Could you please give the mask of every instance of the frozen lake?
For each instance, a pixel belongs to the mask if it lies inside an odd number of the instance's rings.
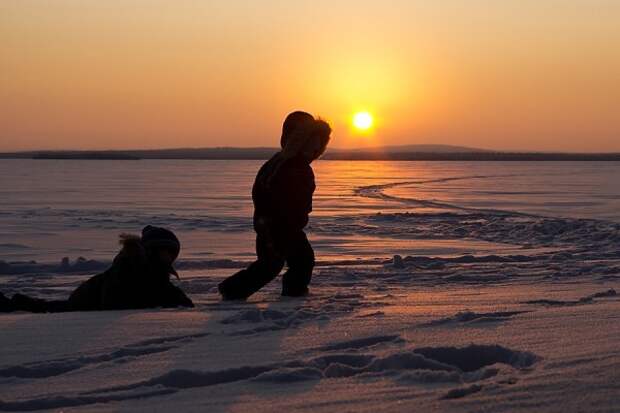
[[[116,239],[119,232],[138,232],[146,223],[169,227],[179,234],[183,245],[182,260],[221,259],[248,260],[253,253],[251,186],[260,161],[227,161],[151,160],[129,161],[33,160],[0,160],[0,259],[7,261],[23,261],[58,262],[61,257],[99,259],[111,259],[117,249]],[[429,241],[425,234],[373,233],[373,223],[359,218],[406,212],[437,214],[505,211],[511,213],[540,215],[549,217],[584,218],[620,222],[620,164],[611,162],[444,162],[318,161],[314,166],[317,183],[313,212],[308,230],[317,250],[319,259],[385,258],[395,254],[423,254],[446,255],[489,252],[513,248],[479,240],[449,239]]]

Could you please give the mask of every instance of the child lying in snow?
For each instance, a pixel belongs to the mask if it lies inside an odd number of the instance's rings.
[[[166,229],[147,225],[142,231],[142,237],[124,234],[119,238],[122,248],[115,258],[111,267],[103,273],[94,276],[83,283],[71,294],[68,300],[54,301],[33,298],[17,293],[10,300],[0,293],[0,311],[58,312],[77,311],[92,311],[149,308],[160,307],[193,307],[192,301],[177,287],[170,282],[170,274],[178,276],[172,266],[180,251],[180,243],[175,234]]]

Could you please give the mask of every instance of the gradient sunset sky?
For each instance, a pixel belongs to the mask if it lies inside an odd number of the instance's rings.
[[[227,146],[277,146],[282,119],[290,110],[305,109],[332,122],[335,147],[413,144],[448,144],[507,150],[620,151],[620,0],[441,0],[325,1],[221,0],[1,0],[0,5],[0,150],[144,148]],[[357,133],[351,126],[351,116],[361,109],[372,113],[376,124],[370,133]]]

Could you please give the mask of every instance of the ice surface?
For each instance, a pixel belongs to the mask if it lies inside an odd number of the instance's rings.
[[[253,259],[250,189],[256,162],[166,161],[102,162],[75,161],[0,161],[0,227],[0,281],[3,294],[20,292],[47,298],[62,298],[86,278],[108,266],[117,248],[118,232],[134,232],[147,223],[169,226],[179,234],[184,246],[177,266],[182,274],[179,284],[196,301],[196,309],[50,314],[0,314],[0,411],[229,411],[246,412],[293,411],[401,411],[498,412],[617,411],[616,394],[620,393],[620,300],[616,292],[620,278],[620,193],[617,184],[620,168],[616,163],[529,163],[319,162],[316,166],[318,188],[308,233],[319,257],[310,295],[299,299],[281,298],[279,279],[246,302],[220,302],[216,283]]]

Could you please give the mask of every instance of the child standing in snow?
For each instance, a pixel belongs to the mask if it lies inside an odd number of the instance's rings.
[[[314,264],[314,252],[303,230],[308,222],[308,215],[312,210],[312,198],[315,187],[314,175],[310,164],[324,153],[330,138],[331,128],[325,121],[315,119],[310,114],[303,112],[294,112],[288,115],[284,123],[281,144],[282,150],[276,154],[260,168],[255,180],[252,192],[254,207],[254,228],[256,232],[256,248],[257,260],[246,269],[236,273],[219,284],[218,289],[224,299],[245,299],[260,289],[276,277],[287,262],[288,268],[283,277],[282,296],[301,296],[307,294]]]

